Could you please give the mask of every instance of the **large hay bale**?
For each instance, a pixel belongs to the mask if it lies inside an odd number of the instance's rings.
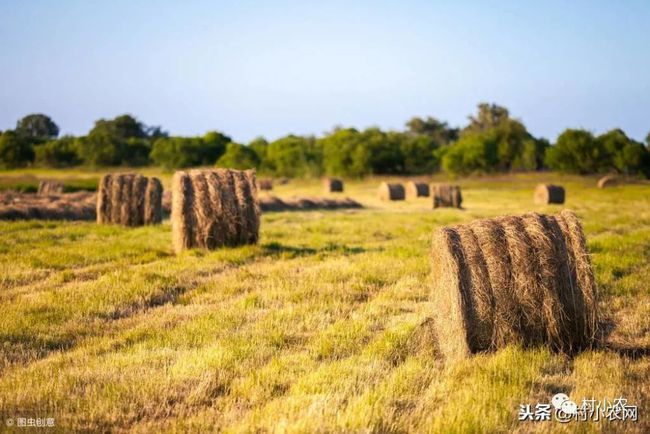
[[[149,178],[130,173],[104,175],[100,181],[97,196],[96,214],[98,224],[120,224],[126,226],[138,226],[150,224],[159,224],[162,220],[162,183],[156,178]]]
[[[382,182],[379,187],[378,194],[380,200],[386,200],[390,201],[403,200],[405,199],[405,190],[403,184],[394,183],[390,183]]]
[[[37,194],[40,195],[51,195],[62,194],[64,191],[64,186],[62,182],[51,180],[41,180],[38,187]]]
[[[476,221],[463,225],[441,228],[434,232],[432,243],[432,287],[431,299],[436,309],[435,325],[440,349],[450,359],[466,357],[473,353],[497,349],[511,343],[527,346],[546,345],[554,350],[571,354],[593,346],[596,338],[598,316],[597,289],[581,224],[572,212],[565,210],[558,215],[548,216],[534,213]]]
[[[607,175],[599,179],[597,184],[598,188],[603,188],[612,187],[617,185],[621,182],[620,181],[619,177],[615,175]]]
[[[435,183],[431,185],[431,195],[433,199],[433,208],[444,207],[448,207],[461,208],[462,202],[461,186],[442,183]]]
[[[257,187],[254,170],[241,171],[228,169],[216,169],[212,170],[200,170],[180,171],[175,173],[172,184],[172,231],[174,248],[176,252],[195,247],[213,249],[224,246],[233,246],[256,243],[259,237],[260,211],[257,196]]]
[[[410,181],[406,183],[405,188],[405,192],[406,198],[410,199],[414,199],[420,197],[428,197],[430,194],[430,188],[427,183],[417,182]]]
[[[538,184],[534,191],[534,203],[539,205],[552,204],[563,204],[565,201],[565,189],[561,186],[549,184]]]
[[[258,180],[258,186],[259,190],[269,191],[273,189],[273,180],[268,178],[264,178],[266,179],[262,179]]]
[[[342,180],[337,178],[327,178],[323,180],[323,183],[326,193],[339,192],[343,192],[344,190],[344,184]]]

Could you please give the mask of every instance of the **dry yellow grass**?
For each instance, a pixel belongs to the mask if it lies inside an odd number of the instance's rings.
[[[648,356],[650,321],[650,196],[647,185],[598,190],[594,180],[545,174],[544,179],[564,185],[568,192],[566,205],[581,217],[601,295],[600,310],[608,326],[607,348],[584,352],[573,358],[555,354],[544,348],[526,349],[513,345],[445,367],[431,335],[431,317],[436,307],[430,300],[430,235],[434,229],[484,218],[535,211],[554,215],[561,206],[533,206],[529,194],[541,178],[527,175],[458,181],[463,189],[464,210],[449,208],[432,210],[430,201],[382,202],[376,196],[377,179],[346,182],[346,194],[367,206],[358,210],[263,213],[259,244],[208,251],[194,250],[173,254],[170,224],[132,228],[83,222],[0,222],[0,412],[3,417],[54,417],[59,431],[164,432],[501,432],[569,431],[648,432],[650,362]],[[575,398],[624,396],[639,407],[639,423],[551,424],[516,421],[519,404],[546,402],[559,390]],[[319,195],[323,185],[316,181],[293,181],[273,188],[280,197]]]

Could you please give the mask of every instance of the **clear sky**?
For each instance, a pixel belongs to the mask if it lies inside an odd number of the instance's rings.
[[[599,133],[618,126],[639,140],[650,131],[650,1],[545,1],[541,2],[513,1],[260,1],[74,1],[0,0],[0,129],[14,128],[16,120],[29,113],[42,112],[52,116],[64,133],[85,134],[96,119],[130,113],[148,125],[160,125],[174,135],[196,135],[217,128],[243,143],[261,134],[271,139],[290,133],[318,135],[336,125],[367,127],[401,128],[410,117],[432,115],[453,125],[463,125],[479,101],[496,102],[509,108],[513,116],[522,119],[533,134],[553,139],[566,127],[583,127]]]

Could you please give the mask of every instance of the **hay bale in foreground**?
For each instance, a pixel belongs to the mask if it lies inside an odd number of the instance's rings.
[[[51,180],[41,180],[38,187],[37,194],[40,195],[49,195],[62,194],[64,191],[64,186],[62,182]]]
[[[344,185],[342,180],[337,178],[327,178],[323,180],[323,183],[326,193],[339,192],[343,192],[344,190]]]
[[[260,179],[258,182],[258,186],[259,190],[269,191],[273,189],[273,180],[268,178],[264,178],[266,179]]]
[[[417,182],[410,181],[406,183],[405,188],[405,192],[406,198],[410,199],[414,199],[420,197],[428,197],[430,194],[430,188],[427,183]]]
[[[378,195],[380,200],[386,200],[390,201],[403,200],[405,199],[405,190],[403,185],[395,183],[394,184],[383,182],[379,186]]]
[[[620,181],[619,177],[615,175],[607,175],[599,179],[597,184],[598,188],[603,188],[612,187],[618,185],[619,185]]]
[[[593,346],[596,338],[598,316],[597,289],[580,221],[571,211],[565,210],[558,215],[550,216],[532,213],[521,216],[509,216],[438,229],[434,232],[431,251],[433,288],[431,298],[437,311],[435,325],[441,351],[450,359],[462,358],[477,352],[497,349],[511,343],[527,346],[546,345],[554,350],[571,354]]]
[[[260,211],[257,196],[257,187],[254,170],[241,171],[228,169],[215,169],[213,170],[193,170],[176,172],[172,182],[172,232],[174,248],[176,252],[191,248],[213,249],[224,246],[233,246],[256,243],[259,237]]]
[[[433,208],[446,207],[461,208],[462,202],[461,186],[441,183],[435,183],[431,185],[431,193],[433,200]]]
[[[534,191],[534,203],[539,205],[552,204],[563,204],[565,201],[565,189],[561,186],[549,184],[538,184]]]
[[[126,226],[138,226],[162,223],[162,183],[156,178],[149,178],[131,173],[124,173],[120,174],[105,174],[100,181],[97,196],[97,204],[96,211],[98,224],[118,224]]]

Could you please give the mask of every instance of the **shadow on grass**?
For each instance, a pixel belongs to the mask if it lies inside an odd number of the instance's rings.
[[[650,346],[637,345],[632,342],[622,340],[619,338],[613,338],[611,337],[616,328],[616,323],[611,319],[605,319],[599,323],[599,346],[601,349],[615,353],[623,357],[635,360],[650,356]]]

